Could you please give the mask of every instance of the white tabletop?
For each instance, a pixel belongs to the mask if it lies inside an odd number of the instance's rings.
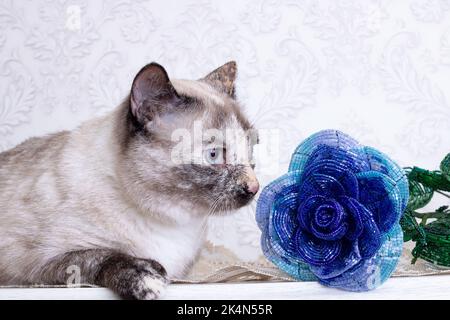
[[[169,286],[163,298],[179,300],[191,299],[196,300],[219,299],[231,300],[258,299],[396,299],[450,299],[450,274],[440,276],[406,277],[391,278],[380,287],[370,292],[354,293],[325,287],[315,282],[269,282],[205,284],[174,284]],[[3,288],[0,291],[0,299],[119,299],[110,290],[103,288]]]

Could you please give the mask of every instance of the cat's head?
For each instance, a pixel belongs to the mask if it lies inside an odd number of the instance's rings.
[[[257,139],[254,129],[243,113],[235,95],[236,62],[229,62],[199,80],[184,80],[170,79],[164,68],[159,64],[151,63],[139,71],[133,82],[129,99],[125,105],[124,113],[127,128],[122,144],[123,162],[126,172],[126,185],[130,193],[141,193],[136,198],[160,194],[164,200],[170,199],[176,203],[181,202],[191,204],[193,209],[204,214],[220,214],[242,207],[250,202],[259,189],[259,185],[253,170],[252,149]],[[142,199],[152,201],[157,199]]]

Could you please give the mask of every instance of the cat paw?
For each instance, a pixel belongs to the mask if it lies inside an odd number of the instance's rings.
[[[111,258],[106,262],[97,279],[97,283],[110,288],[123,298],[127,299],[152,300],[160,298],[163,294],[169,282],[164,267],[154,260],[148,259],[140,259],[122,255]]]
[[[163,294],[169,282],[167,278],[165,269],[157,262],[153,260],[137,260],[134,268],[134,272],[129,273],[129,296],[134,299],[143,300],[154,300],[160,298]]]
[[[144,275],[135,285],[133,289],[133,298],[141,300],[154,300],[162,297],[165,292],[168,282],[167,280],[162,277],[156,277],[153,275]]]

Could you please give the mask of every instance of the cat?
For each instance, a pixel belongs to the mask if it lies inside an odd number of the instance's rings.
[[[227,141],[226,136],[196,137],[191,142],[200,146],[201,151],[186,157],[191,161],[179,161],[180,140],[177,131],[192,133],[195,126],[221,133],[227,130],[239,133],[249,150],[255,142],[252,125],[245,116],[235,94],[236,62],[230,61],[199,80],[182,80],[170,79],[165,69],[157,63],[151,63],[139,70],[132,83],[130,93],[123,103],[106,115],[87,121],[72,131],[65,131],[30,139],[10,150],[0,153],[0,285],[65,284],[78,275],[78,282],[110,288],[121,297],[128,299],[156,299],[160,297],[170,280],[184,276],[194,262],[203,243],[207,221],[210,216],[225,214],[250,203],[259,189],[250,152],[238,155],[233,140]]]

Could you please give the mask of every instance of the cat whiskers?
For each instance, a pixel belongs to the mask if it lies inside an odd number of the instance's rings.
[[[213,203],[210,208],[207,215],[208,217],[213,216],[214,216],[216,211],[220,206],[222,199],[225,196],[224,191],[217,196],[217,197],[213,202]]]
[[[210,207],[207,213],[206,218],[204,221],[204,222],[200,231],[200,234],[204,234],[206,232],[208,223],[208,218],[212,216],[215,216],[215,214],[220,207],[221,206],[221,202],[223,199],[225,195],[224,191],[217,196],[217,197],[213,202]]]

